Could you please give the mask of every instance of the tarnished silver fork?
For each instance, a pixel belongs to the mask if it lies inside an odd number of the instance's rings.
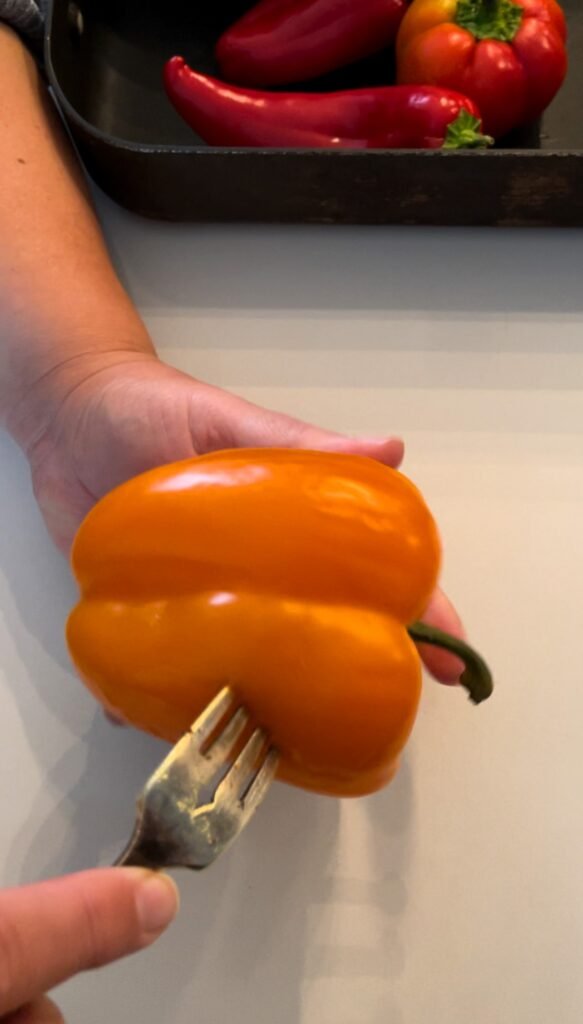
[[[173,748],[147,782],[138,800],[135,828],[129,843],[115,863],[120,866],[144,866],[152,868],[183,867],[199,870],[209,866],[238,836],[264,798],[276,772],[278,755],[262,729],[255,729],[240,752],[234,757],[243,735],[250,723],[249,712],[239,704],[233,691],[227,687],[221,691]]]

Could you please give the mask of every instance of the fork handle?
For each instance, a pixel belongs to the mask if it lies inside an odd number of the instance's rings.
[[[113,867],[142,867],[154,870],[159,869],[159,865],[155,864],[136,849],[132,849],[131,845],[125,849],[113,863]]]
[[[139,826],[137,824],[129,841],[126,846],[113,863],[113,866],[143,867],[155,870],[160,868],[160,860],[148,855],[148,851],[143,839]]]

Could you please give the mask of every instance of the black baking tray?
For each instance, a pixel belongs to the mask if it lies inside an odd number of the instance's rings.
[[[53,93],[89,173],[100,187],[121,205],[144,216],[175,221],[468,225],[583,226],[583,13],[580,0],[564,0],[569,26],[570,69],[566,85],[540,121],[487,152],[220,149],[204,145],[182,121],[166,99],[160,77],[165,60],[179,53],[196,69],[216,74],[213,46],[223,28],[251,4],[240,0],[149,0],[53,0],[49,5],[45,46],[46,67]],[[390,54],[384,54],[298,88],[341,88],[385,82]]]

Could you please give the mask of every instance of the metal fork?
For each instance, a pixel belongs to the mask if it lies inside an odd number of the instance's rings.
[[[119,866],[143,866],[151,868],[184,867],[199,870],[209,866],[238,836],[264,798],[276,772],[278,755],[262,729],[255,729],[234,761],[233,757],[250,721],[250,714],[238,702],[232,690],[227,687],[221,691],[178,742],[147,782],[138,800],[135,828],[127,847],[114,863]]]

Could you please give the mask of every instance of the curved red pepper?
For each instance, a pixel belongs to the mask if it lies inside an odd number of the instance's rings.
[[[248,85],[265,86],[305,81],[370,55],[393,43],[400,23],[406,9],[408,0],[261,0],[258,4],[245,14],[223,34],[217,45],[216,54],[222,76],[230,81]]]
[[[413,0],[401,24],[397,41],[398,81],[403,84],[425,83],[461,91],[474,99],[483,114],[485,130],[498,138],[520,125],[535,121],[549,104],[563,83],[567,69],[565,15],[556,0]]]
[[[456,93],[431,87],[405,87],[393,86],[328,93],[305,93],[265,92],[227,85],[190,69],[182,57],[174,57],[165,65],[164,80],[167,94],[178,112],[202,139],[214,146],[329,148],[452,148],[484,146],[493,141],[480,134],[480,113],[472,101]]]

